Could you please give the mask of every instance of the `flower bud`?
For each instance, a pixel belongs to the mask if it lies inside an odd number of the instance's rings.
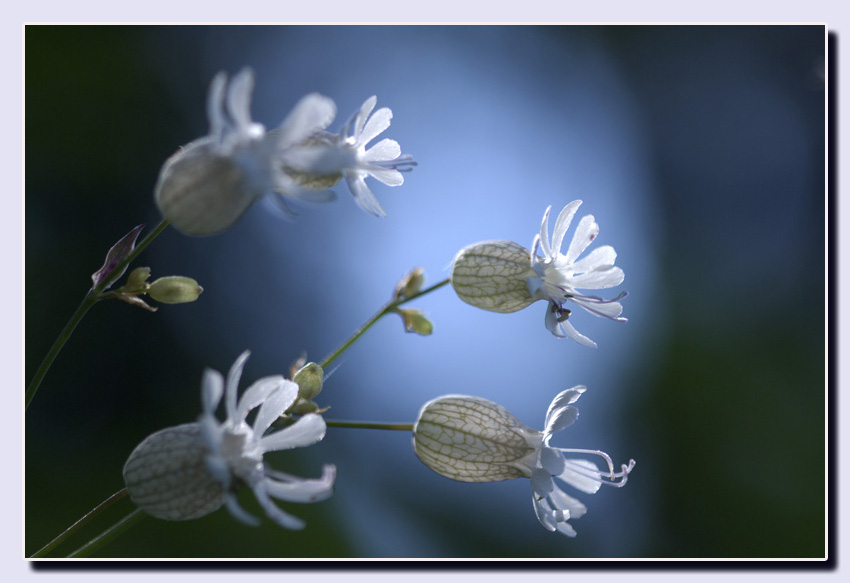
[[[204,444],[199,423],[190,423],[161,430],[149,436],[137,446],[128,459],[123,470],[124,480],[131,499],[135,504],[154,517],[166,520],[191,520],[213,512],[225,503],[225,494],[221,482],[214,477],[207,467],[206,460],[208,452]]]
[[[314,413],[318,411],[319,407],[315,402],[309,400],[299,399],[288,411],[289,413],[297,415],[305,415],[309,413]]]
[[[451,283],[459,298],[466,303],[485,310],[503,313],[515,312],[528,306],[536,300],[529,292],[527,278],[538,276],[532,268],[530,251],[514,242],[502,240],[480,242],[460,250],[453,263],[451,277]]]
[[[424,316],[420,310],[412,309],[398,309],[397,311],[402,317],[406,332],[413,332],[425,336],[430,335],[433,330],[433,324]]]
[[[421,409],[413,430],[413,447],[418,458],[427,466],[436,472],[451,479],[467,482],[490,482],[531,476],[528,467],[534,467],[535,447],[543,440],[540,433],[526,426],[505,408],[493,402],[481,398],[458,395],[448,395],[429,401]]]
[[[321,392],[323,385],[323,370],[321,366],[313,362],[310,362],[300,368],[293,378],[293,381],[299,386],[299,396],[306,401],[309,401],[316,397]]]
[[[129,292],[140,290],[144,286],[146,281],[149,279],[151,271],[149,267],[137,267],[128,276],[123,290]]]
[[[155,300],[162,303],[171,304],[187,303],[195,301],[203,291],[203,288],[193,279],[181,276],[167,276],[158,279],[149,285],[148,295]]]
[[[406,274],[396,285],[394,293],[394,299],[399,299],[408,298],[416,294],[420,291],[425,280],[424,269],[418,266]]]

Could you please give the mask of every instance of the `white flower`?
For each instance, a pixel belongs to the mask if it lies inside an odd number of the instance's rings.
[[[237,402],[237,390],[243,367],[250,353],[246,350],[234,363],[225,382],[221,374],[211,369],[205,371],[202,386],[202,413],[198,422],[164,429],[149,436],[133,451],[124,467],[125,482],[132,501],[153,516],[167,520],[190,520],[207,514],[225,505],[236,518],[252,526],[260,521],[240,507],[235,493],[242,484],[250,487],[267,516],[284,528],[303,529],[303,521],[284,512],[272,499],[303,503],[324,500],[332,494],[336,469],[331,465],[325,465],[320,479],[304,479],[277,471],[264,464],[263,457],[265,453],[312,445],[324,437],[327,425],[319,414],[306,414],[291,425],[277,431],[267,432],[271,426],[298,398],[298,385],[280,376],[265,377],[252,384]],[[227,419],[221,423],[214,415],[223,394]],[[251,426],[246,422],[247,414],[260,407]]]
[[[594,315],[622,322],[628,321],[621,315],[622,307],[619,301],[627,294],[623,293],[609,301],[596,296],[579,293],[578,289],[604,289],[619,285],[624,279],[624,271],[614,265],[617,252],[609,245],[598,247],[583,259],[577,259],[598,235],[599,227],[592,215],[586,215],[581,220],[565,254],[560,253],[565,234],[582,200],[576,200],[565,206],[556,219],[551,246],[548,235],[548,218],[551,207],[546,209],[538,235],[534,238],[531,255],[531,265],[537,276],[527,278],[528,291],[534,299],[545,299],[550,304],[545,316],[545,324],[548,330],[558,337],[568,336],[580,344],[595,347],[595,342],[578,332],[567,320],[571,311],[564,308],[565,301],[572,301]]]
[[[393,111],[385,107],[373,112],[377,99],[375,95],[364,102],[360,109],[349,121],[338,135],[318,131],[299,148],[294,148],[283,155],[284,166],[292,176],[301,177],[303,185],[307,186],[305,179],[316,180],[321,186],[323,177],[332,181],[344,177],[358,205],[373,215],[382,216],[386,214],[364,181],[370,176],[389,186],[398,186],[404,183],[403,172],[411,171],[416,162],[408,155],[402,155],[400,145],[394,140],[386,138],[367,149],[367,145],[390,126]]]
[[[335,117],[335,106],[329,98],[313,93],[301,99],[278,131],[266,133],[264,126],[251,120],[250,103],[254,82],[252,70],[245,68],[228,83],[226,73],[220,72],[213,80],[208,94],[207,111],[210,129],[208,134],[184,147],[166,161],[161,170],[155,190],[155,201],[163,216],[180,231],[192,235],[210,235],[226,230],[257,200],[266,194],[292,186],[280,169],[278,161],[283,151],[327,126]],[[301,195],[300,191],[291,190],[293,195]]]
[[[413,432],[414,452],[425,465],[445,477],[464,482],[489,482],[525,477],[531,480],[533,505],[538,519],[545,528],[571,536],[577,534],[567,520],[580,518],[587,510],[581,502],[565,493],[555,482],[556,478],[578,490],[590,494],[594,493],[604,484],[620,487],[625,485],[629,472],[634,468],[634,459],[617,473],[608,454],[595,450],[556,448],[548,444],[554,433],[572,424],[578,416],[578,410],[572,405],[587,388],[578,386],[559,393],[548,407],[543,433],[528,427],[502,406],[482,398],[459,395],[447,395],[426,403],[420,411]],[[585,458],[568,458],[563,455],[580,454],[601,457],[606,463],[608,472],[600,471],[596,463]]]

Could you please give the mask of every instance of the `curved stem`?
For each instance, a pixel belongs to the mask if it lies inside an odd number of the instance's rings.
[[[395,299],[390,301],[385,304],[351,335],[343,344],[319,363],[322,369],[326,369],[328,365],[334,361],[383,316],[393,311],[399,306],[429,293],[450,283],[450,279],[448,278],[417,293],[402,299]]]
[[[129,494],[125,487],[111,496],[94,508],[46,545],[34,553],[30,558],[38,558],[43,557],[89,521],[114,503]]]
[[[97,296],[90,291],[85,297],[57,337],[50,349],[42,361],[33,378],[27,388],[25,395],[25,410],[27,409],[48,370],[58,354],[73,332],[77,325],[86,313],[98,300]]]
[[[121,520],[81,547],[68,555],[68,558],[86,557],[106,544],[115,538],[144,517],[144,512],[141,508],[137,508]]]
[[[390,430],[411,431],[413,430],[413,424],[393,423],[365,422],[353,422],[326,420],[325,422],[328,427],[351,428],[376,429]]]
[[[25,412],[34,397],[42,381],[53,362],[85,314],[101,297],[103,290],[117,278],[106,277],[103,281],[88,292],[65,326],[61,331],[40,364],[25,393]],[[122,273],[123,269],[133,260],[168,226],[169,222],[165,219],[150,233],[120,262],[113,268],[112,273]]]

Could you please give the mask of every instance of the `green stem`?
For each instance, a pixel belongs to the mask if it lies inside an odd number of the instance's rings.
[[[27,409],[54,360],[70,337],[77,325],[90,308],[101,299],[102,291],[117,278],[106,277],[100,284],[89,291],[58,336],[40,364],[25,393],[25,410]],[[127,257],[116,265],[111,273],[119,273],[147,247],[168,225],[168,221],[164,219],[158,226],[141,241]]]
[[[328,427],[351,428],[376,429],[390,430],[411,431],[413,430],[413,424],[393,423],[365,422],[356,422],[338,421],[326,420],[325,422]]]
[[[399,306],[410,301],[414,300],[450,283],[450,279],[448,278],[417,293],[402,299],[395,299],[386,303],[359,328],[338,348],[318,364],[325,370],[328,365],[334,361],[382,317],[387,314],[392,312]]]
[[[81,547],[68,555],[68,558],[86,557],[106,544],[128,529],[128,528],[141,520],[145,514],[141,508],[137,508],[121,520]]]
[[[46,545],[32,555],[31,558],[38,558],[43,557],[89,521],[114,503],[128,494],[126,488],[114,494],[94,508]]]

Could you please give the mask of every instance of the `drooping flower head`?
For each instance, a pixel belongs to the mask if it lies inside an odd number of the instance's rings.
[[[501,240],[485,241],[468,246],[460,251],[453,261],[451,282],[460,300],[485,310],[503,313],[513,312],[524,308],[538,300],[546,300],[549,304],[545,319],[546,328],[557,337],[569,337],[581,344],[594,347],[595,343],[577,331],[567,320],[571,312],[563,306],[568,301],[574,302],[592,314],[618,321],[625,322],[619,300],[626,296],[625,292],[610,300],[582,293],[580,289],[602,289],[621,284],[625,276],[621,268],[614,266],[616,251],[608,245],[597,248],[584,258],[578,258],[596,237],[600,229],[591,214],[582,218],[566,253],[560,252],[569,225],[581,201],[577,200],[567,205],[558,216],[551,243],[548,236],[548,217],[551,207],[545,211],[539,234],[534,237],[531,251],[512,241]]]
[[[166,161],[161,170],[155,190],[155,201],[162,214],[176,228],[189,235],[210,235],[226,230],[257,200],[264,195],[289,187],[290,183],[279,167],[278,159],[283,151],[325,127],[333,120],[336,110],[332,99],[311,93],[298,103],[279,129],[272,134],[266,132],[264,126],[251,120],[250,105],[254,82],[253,72],[246,67],[229,82],[225,73],[221,72],[213,79],[208,95],[207,114],[210,127],[208,134],[184,147]],[[290,195],[299,196],[302,192],[291,189]]]
[[[413,445],[415,453],[424,464],[445,477],[464,482],[491,482],[525,477],[530,479],[532,487],[532,501],[538,521],[548,530],[560,532],[571,537],[577,534],[567,520],[581,518],[586,512],[585,505],[563,491],[557,483],[556,479],[584,493],[593,494],[604,484],[619,487],[625,485],[628,475],[635,465],[633,460],[616,472],[610,456],[602,451],[552,447],[549,443],[554,433],[572,424],[578,416],[578,410],[572,405],[586,389],[582,386],[576,386],[558,394],[549,406],[543,431],[537,431],[525,425],[504,407],[486,399],[461,395],[447,395],[428,402],[421,409],[413,431]],[[595,462],[586,458],[575,458],[575,454],[603,458],[608,471],[600,470]]]
[[[387,137],[367,149],[368,144],[389,127],[392,119],[392,111],[385,107],[372,113],[377,101],[376,96],[372,96],[364,102],[360,109],[350,119],[338,135],[318,131],[299,148],[294,148],[284,155],[284,165],[291,176],[300,177],[302,186],[309,187],[312,182],[324,189],[344,178],[357,204],[366,211],[377,216],[385,216],[385,212],[365,182],[370,176],[389,186],[398,186],[404,183],[403,172],[409,172],[417,163],[408,155],[402,155],[399,143]]]
[[[241,508],[236,497],[237,489],[245,484],[251,489],[267,516],[284,528],[303,529],[304,522],[282,510],[272,499],[303,503],[324,500],[332,494],[336,470],[333,465],[325,465],[320,479],[305,479],[274,470],[265,464],[263,458],[265,453],[312,445],[324,437],[326,426],[322,417],[314,413],[305,414],[293,424],[277,431],[269,431],[271,426],[298,398],[299,386],[281,376],[269,376],[255,382],[237,399],[238,385],[244,365],[249,355],[246,350],[236,361],[229,372],[226,384],[221,374],[211,368],[205,371],[202,386],[202,413],[198,421],[158,431],[141,442],[130,455],[122,473],[132,501],[152,516],[167,520],[188,520],[206,515],[225,505],[234,517],[250,525],[259,525],[259,520]],[[227,418],[221,423],[215,414],[223,395]],[[249,412],[259,408],[252,424],[247,423]]]

